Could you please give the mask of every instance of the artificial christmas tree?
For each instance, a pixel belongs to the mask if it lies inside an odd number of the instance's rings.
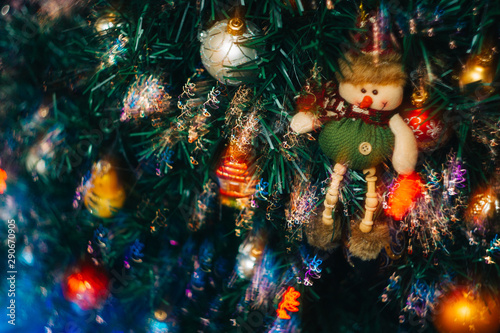
[[[6,315],[0,323],[0,332],[444,332],[459,330],[492,332],[498,329],[500,243],[498,138],[500,131],[499,68],[500,2],[460,0],[373,1],[321,0],[144,0],[5,0],[0,6],[0,207],[3,260],[2,304]]]

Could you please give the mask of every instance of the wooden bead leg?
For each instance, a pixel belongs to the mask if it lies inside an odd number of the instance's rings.
[[[332,225],[333,223],[332,212],[335,206],[338,201],[339,193],[339,187],[342,180],[347,170],[346,166],[338,163],[334,167],[334,172],[331,178],[332,178],[331,183],[326,195],[324,203],[325,208],[323,212],[322,220],[325,225]]]
[[[371,232],[373,225],[373,221],[374,213],[378,206],[378,200],[376,192],[376,183],[377,177],[375,177],[376,169],[373,167],[368,169],[363,170],[363,172],[366,176],[367,186],[367,190],[365,204],[365,215],[359,226],[360,230],[365,233]]]

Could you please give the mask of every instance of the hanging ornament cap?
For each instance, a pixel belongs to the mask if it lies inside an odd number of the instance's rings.
[[[233,18],[228,21],[227,29],[228,33],[237,36],[241,35],[246,32],[245,21],[239,18]]]
[[[415,89],[415,91],[413,92],[411,101],[414,106],[418,108],[424,107],[423,106],[425,102],[426,102],[428,97],[428,93],[423,89]]]

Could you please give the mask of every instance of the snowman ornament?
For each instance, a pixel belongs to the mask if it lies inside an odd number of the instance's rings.
[[[414,171],[418,155],[417,143],[412,130],[396,111],[402,102],[406,75],[402,67],[400,55],[394,51],[392,39],[389,34],[383,34],[377,23],[381,21],[375,15],[367,19],[372,31],[373,40],[358,52],[347,52],[339,62],[341,73],[337,73],[338,87],[331,80],[318,88],[313,85],[306,86],[306,92],[296,101],[299,111],[291,120],[291,129],[298,134],[310,132],[322,128],[318,139],[320,147],[325,154],[335,162],[330,184],[324,202],[324,209],[321,217],[323,225],[318,230],[325,235],[315,236],[324,239],[315,246],[326,248],[332,241],[333,220],[332,213],[338,201],[341,182],[348,168],[363,171],[367,184],[364,217],[359,224],[359,231],[352,230],[349,248],[352,254],[364,260],[376,259],[383,245],[377,240],[366,246],[374,225],[374,214],[379,204],[376,188],[376,165],[391,159],[394,170],[401,175],[407,175]],[[354,242],[371,249],[358,251],[359,245]],[[357,233],[361,235],[362,240],[353,239]]]

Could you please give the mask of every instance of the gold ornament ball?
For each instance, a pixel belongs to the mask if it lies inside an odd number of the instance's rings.
[[[202,63],[211,76],[224,84],[236,86],[242,83],[243,79],[255,76],[257,70],[243,70],[235,69],[234,66],[239,66],[258,59],[258,54],[257,49],[245,46],[244,43],[259,35],[260,31],[256,25],[251,22],[236,18],[229,20],[223,20],[218,22],[214,26],[200,34],[201,47],[200,51]]]
[[[471,229],[478,228],[482,229],[488,227],[486,222],[489,220],[494,221],[495,213],[499,210],[500,204],[499,199],[497,195],[492,187],[485,188],[481,188],[475,191],[469,200],[469,204],[465,214],[467,226]]]
[[[119,178],[115,168],[107,161],[100,161],[93,167],[91,177],[85,185],[84,203],[90,213],[98,217],[105,218],[112,217],[117,211],[123,207],[126,197],[124,188]]]
[[[500,329],[500,307],[499,305],[500,299],[486,292],[474,292],[472,288],[464,287],[460,287],[445,294],[438,304],[434,317],[434,324],[439,333],[468,333],[472,332],[479,333],[498,333]]]
[[[116,27],[118,22],[116,14],[110,12],[102,15],[97,19],[94,25],[96,31],[100,33],[104,33],[108,30]]]

